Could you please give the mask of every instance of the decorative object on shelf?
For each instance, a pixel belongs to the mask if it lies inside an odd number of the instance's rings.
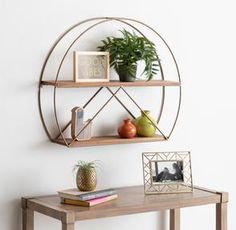
[[[90,192],[82,192],[77,190],[79,189],[68,189],[66,190],[58,191],[58,193],[61,199],[61,203],[75,205],[81,206],[85,206],[89,207],[115,199],[118,197],[117,192],[115,189],[108,189],[98,190]]]
[[[156,131],[156,126],[155,128],[156,123],[154,119],[150,116],[150,111],[148,110],[143,110],[145,111],[141,111],[141,116],[137,118],[133,121],[136,127],[137,131],[137,135],[143,137],[151,137],[155,135]]]
[[[155,48],[155,44],[143,36],[139,36],[134,32],[130,32],[124,29],[120,31],[124,37],[108,37],[104,40],[102,40],[103,45],[97,48],[101,51],[109,51],[110,55],[110,66],[114,67],[119,76],[121,82],[130,82],[135,81],[136,78],[137,62],[143,60],[145,63],[145,67],[142,73],[146,75],[147,80],[151,80],[158,70],[158,56]]]
[[[61,203],[64,204],[75,205],[77,206],[90,207],[103,203],[111,201],[118,198],[118,195],[116,194],[114,195],[113,195],[97,198],[90,200],[83,201],[81,200],[74,200],[66,198],[61,198]]]
[[[83,140],[87,140],[91,139],[91,135],[92,123],[89,119],[85,123],[84,120],[84,111],[82,108],[78,107],[74,107],[71,112],[72,112],[71,121],[71,134],[72,138],[77,140],[78,141]]]
[[[84,52],[74,51],[74,81],[77,82],[108,82],[109,80],[109,52]]]
[[[109,196],[117,194],[117,192],[116,190],[111,188],[107,189],[97,190],[90,192],[79,191],[77,188],[73,188],[71,189],[67,189],[58,191],[59,196],[62,198],[67,198],[73,200],[81,200],[83,201],[90,200],[107,196]]]
[[[74,166],[74,170],[77,170],[76,177],[76,182],[77,186],[80,191],[91,191],[95,190],[97,183],[97,176],[96,169],[98,166],[96,162],[92,161],[93,162],[78,161],[78,163]]]
[[[144,152],[143,155],[143,168],[144,184],[145,194],[166,193],[177,193],[192,192],[193,190],[191,163],[190,152]]]
[[[136,128],[134,124],[133,125],[130,119],[126,119],[123,121],[123,125],[122,123],[120,127],[119,125],[118,132],[119,136],[122,138],[132,138],[136,136]]]

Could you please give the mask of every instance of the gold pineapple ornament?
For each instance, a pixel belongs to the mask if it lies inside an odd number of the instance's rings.
[[[97,166],[95,162],[90,162],[80,161],[75,165],[75,169],[77,169],[76,178],[76,182],[77,186],[80,191],[92,191],[96,189],[97,181],[97,177],[96,168]]]

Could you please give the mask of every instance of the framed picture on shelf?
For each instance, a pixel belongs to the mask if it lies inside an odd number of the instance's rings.
[[[143,166],[144,186],[145,194],[171,193],[175,193],[192,192],[193,190],[191,163],[190,152],[144,152],[143,155]]]
[[[74,51],[74,60],[73,58],[74,64],[74,81],[77,82],[108,82],[109,80],[109,66],[110,68],[109,61],[109,52],[94,52],[88,51],[84,52]]]

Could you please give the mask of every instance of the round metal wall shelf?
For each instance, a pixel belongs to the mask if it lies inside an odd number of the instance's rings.
[[[181,80],[178,66],[176,60],[172,51],[167,43],[164,39],[158,32],[148,25],[135,19],[116,17],[98,17],[85,20],[75,24],[65,31],[55,42],[49,51],[43,64],[40,76],[38,92],[38,102],[40,115],[44,129],[50,141],[70,147],[78,147],[98,145],[120,144],[162,141],[167,140],[171,135],[175,127],[179,115],[181,100]],[[145,37],[144,33],[138,28],[134,24],[140,25],[153,32],[158,39],[160,39],[169,52],[174,63],[177,76],[176,81],[169,81],[165,79],[164,71],[161,63],[158,57],[161,79],[159,80],[143,81],[139,81],[131,83],[118,82],[96,83],[76,83],[72,81],[67,81],[59,80],[60,73],[66,58],[73,45],[79,41],[79,39],[89,31],[100,25],[111,21],[118,22],[131,28],[141,35]],[[177,104],[178,102],[175,118],[173,124],[168,134],[165,134],[155,125],[158,131],[156,136],[147,138],[145,137],[139,137],[132,139],[122,139],[117,136],[94,137],[90,140],[84,141],[77,141],[74,139],[68,138],[64,135],[64,131],[69,128],[71,123],[70,121],[63,127],[59,124],[57,106],[57,88],[69,88],[92,87],[98,87],[98,89],[92,97],[87,102],[83,107],[84,108],[105,88],[111,93],[111,97],[106,102],[95,114],[92,118],[91,121],[95,119],[99,112],[109,103],[111,99],[115,98],[134,119],[134,116],[116,95],[119,90],[123,91],[138,108],[143,111],[136,101],[129,94],[126,89],[126,87],[135,87],[138,86],[144,87],[155,86],[161,90],[161,104],[159,110],[160,111],[156,122],[159,123],[161,119],[164,106],[166,92],[165,87],[178,87],[178,95]],[[45,70],[52,58],[52,53],[69,33],[74,30],[89,24],[73,40],[73,41],[64,48],[64,52],[57,68],[54,80],[49,81],[45,80]],[[53,86],[53,115],[55,119],[58,134],[54,138],[49,129],[49,128],[46,124],[42,108],[43,104],[42,99],[42,86]],[[119,87],[114,93],[110,87]],[[81,132],[87,127],[85,125],[80,132]]]

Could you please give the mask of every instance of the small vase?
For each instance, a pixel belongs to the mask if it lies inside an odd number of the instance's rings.
[[[80,191],[91,191],[95,190],[97,183],[97,176],[95,168],[89,168],[87,169],[78,169],[76,176],[76,182],[77,186]]]
[[[131,74],[127,66],[119,66],[116,71],[117,71],[117,72],[119,76],[120,81],[123,82],[134,82],[136,78],[137,66],[136,64],[134,67],[133,65],[133,74]]]
[[[133,125],[130,119],[126,119],[125,121],[124,119],[124,123],[118,128],[118,133],[121,138],[132,138],[136,136],[136,128],[134,124]]]
[[[150,111],[146,110],[143,111],[145,112],[142,112],[141,116],[135,119],[134,122],[135,125],[137,129],[137,132],[138,136],[146,137],[150,137],[154,136],[156,132],[156,128],[153,124],[153,122],[156,126],[156,123],[154,119],[150,116]]]

